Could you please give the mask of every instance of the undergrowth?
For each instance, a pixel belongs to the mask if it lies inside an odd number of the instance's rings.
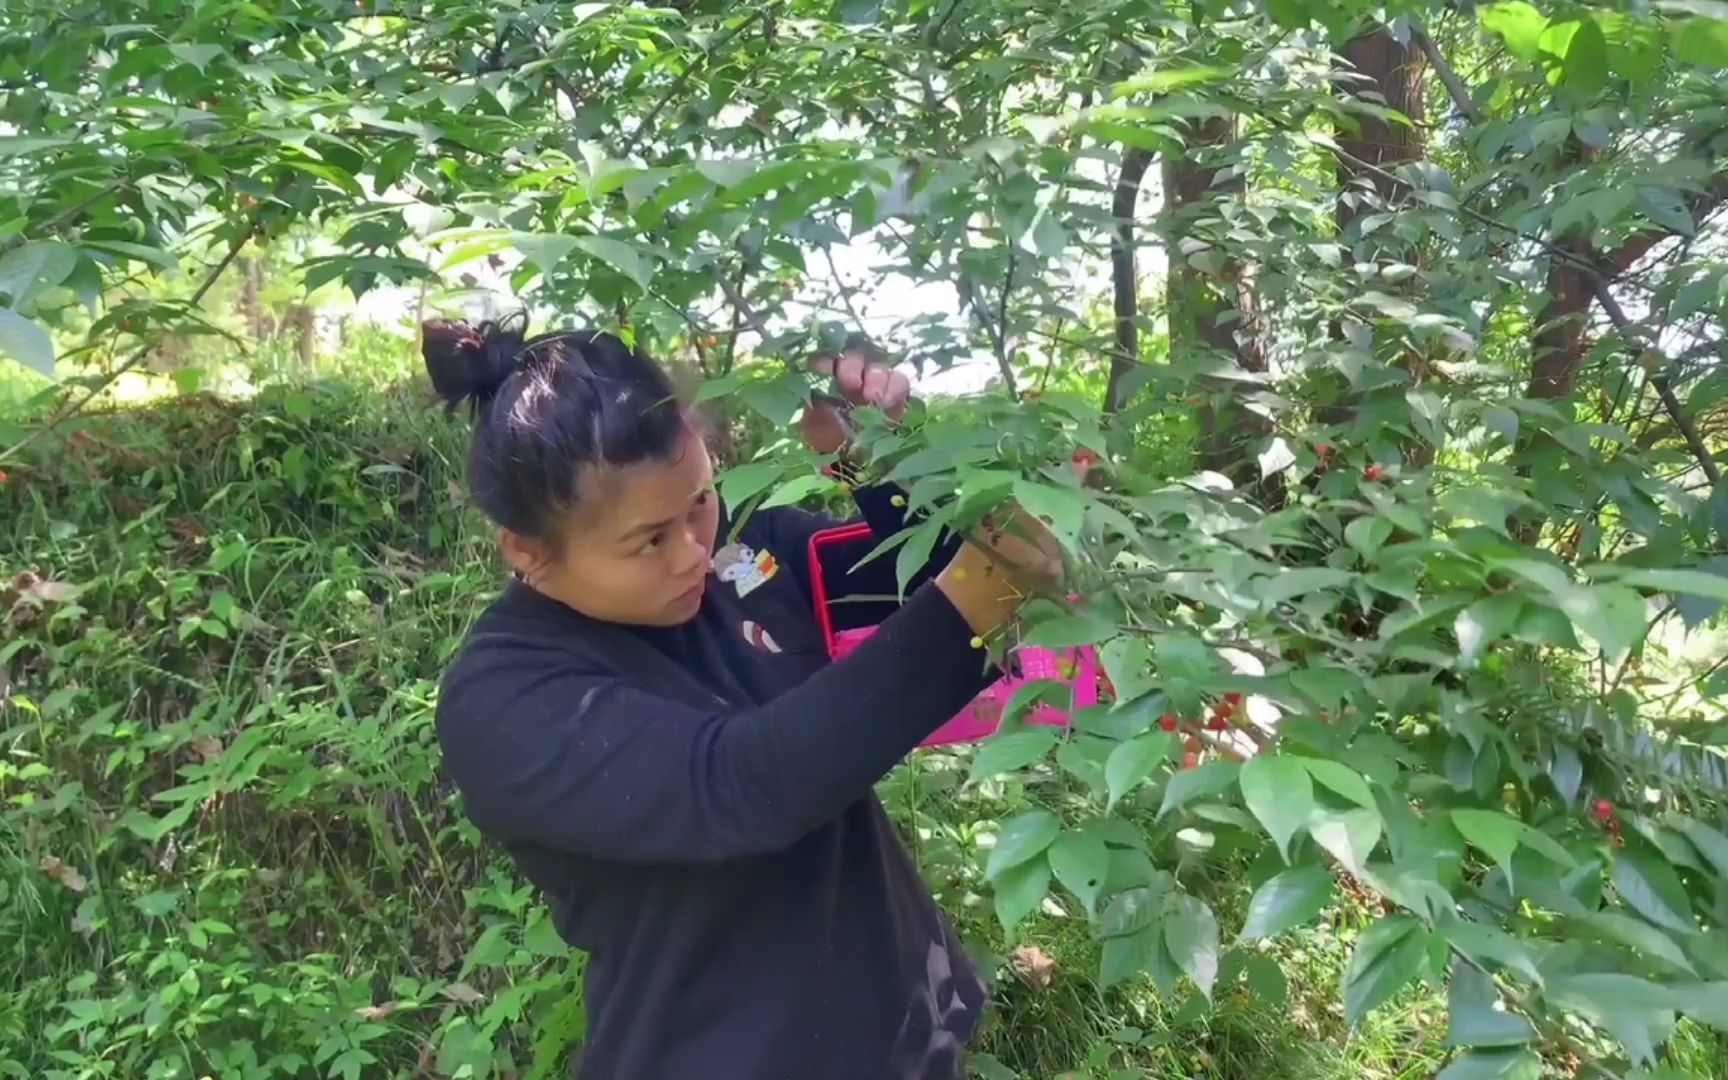
[[[557,939],[535,895],[466,823],[439,770],[431,719],[438,673],[501,580],[486,529],[460,496],[461,427],[410,392],[351,378],[312,386],[272,386],[244,404],[193,396],[79,422],[40,441],[0,491],[0,957],[0,1075],[43,1078],[548,1077],[567,1075],[569,1050],[583,1035],[579,961]],[[1322,926],[1279,943],[1289,985],[1260,963],[1220,979],[1216,1005],[1160,998],[1143,980],[1100,990],[1097,949],[1083,921],[1050,904],[1010,942],[1002,938],[975,871],[995,821],[1022,804],[1021,782],[964,788],[958,758],[923,754],[882,787],[940,898],[997,977],[996,1007],[978,1046],[980,1076],[1392,1078],[1430,1076],[1443,1058],[1443,1002],[1417,992],[1350,1032],[1335,988],[1363,912],[1341,905]],[[1241,862],[1226,879],[1194,883],[1228,910],[1257,869]]]

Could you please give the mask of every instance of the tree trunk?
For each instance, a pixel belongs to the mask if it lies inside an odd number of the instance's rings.
[[[1200,365],[1212,369],[1233,366],[1248,372],[1265,372],[1266,361],[1259,322],[1255,316],[1250,271],[1218,248],[1206,246],[1196,227],[1214,200],[1240,198],[1245,184],[1239,172],[1217,180],[1225,155],[1220,153],[1236,139],[1234,119],[1216,116],[1192,125],[1185,153],[1165,155],[1162,164],[1165,205],[1163,229],[1170,257],[1166,304],[1172,358],[1192,361],[1196,353],[1208,354]],[[1211,377],[1201,380],[1208,393],[1198,405],[1201,467],[1228,475],[1241,487],[1260,480],[1253,443],[1271,432],[1269,420],[1242,407],[1232,396],[1239,383]]]
[[[1373,23],[1346,43],[1339,55],[1345,66],[1335,80],[1341,97],[1397,112],[1410,120],[1409,126],[1360,111],[1349,114],[1356,127],[1341,126],[1337,133],[1339,200],[1334,212],[1341,243],[1354,248],[1363,242],[1350,228],[1366,208],[1398,202],[1408,191],[1394,179],[1398,166],[1424,157],[1425,57],[1417,47],[1399,43],[1384,24]],[[1318,420],[1327,425],[1348,424],[1355,415],[1356,395],[1342,388],[1336,401],[1318,411]],[[1403,365],[1417,378],[1422,369],[1421,357],[1405,356]],[[1432,447],[1411,447],[1417,458],[1431,455]],[[1358,251],[1358,258],[1372,259],[1375,253]],[[1411,253],[1399,252],[1401,261],[1412,261]],[[1342,339],[1341,328],[1333,326],[1334,339]],[[1415,264],[1420,265],[1419,253],[1414,254]]]
[[[299,358],[302,366],[308,370],[314,366],[316,357],[316,327],[315,312],[309,305],[297,304],[290,308],[287,321],[295,334]]]
[[[1343,96],[1400,113],[1412,122],[1409,126],[1360,112],[1350,114],[1357,124],[1356,131],[1341,130],[1336,139],[1345,156],[1340,158],[1340,176],[1347,193],[1338,205],[1336,217],[1341,234],[1358,215],[1358,199],[1350,197],[1350,189],[1362,190],[1368,184],[1382,200],[1393,201],[1400,193],[1399,185],[1373,169],[1394,173],[1398,165],[1421,159],[1426,150],[1422,126],[1425,115],[1425,60],[1420,50],[1398,42],[1387,27],[1377,22],[1347,42],[1339,54],[1351,69],[1338,79]]]
[[[262,276],[262,259],[255,255],[244,260],[244,272],[240,305],[240,312],[244,318],[251,341],[255,345],[264,338],[264,317],[261,298]]]
[[[1135,251],[1134,222],[1142,180],[1153,158],[1151,151],[1139,148],[1127,148],[1124,153],[1114,193],[1112,209],[1114,224],[1111,246],[1111,264],[1115,345],[1106,387],[1104,410],[1110,414],[1119,411],[1125,403],[1126,389],[1123,383],[1139,362],[1138,315],[1138,275]]]

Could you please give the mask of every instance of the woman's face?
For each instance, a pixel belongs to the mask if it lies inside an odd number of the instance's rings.
[[[567,516],[560,548],[555,551],[506,531],[500,536],[506,559],[533,587],[587,616],[618,624],[673,627],[692,619],[700,608],[718,526],[718,500],[713,488],[713,465],[700,436],[688,432],[682,452],[671,461],[651,461],[629,466],[586,469],[578,480],[578,505]]]

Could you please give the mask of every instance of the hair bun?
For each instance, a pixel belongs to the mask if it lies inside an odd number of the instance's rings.
[[[518,366],[525,338],[525,318],[514,317],[503,320],[485,322],[476,327],[460,320],[435,318],[422,323],[422,353],[428,374],[435,390],[452,410],[467,400],[476,409],[492,399]]]

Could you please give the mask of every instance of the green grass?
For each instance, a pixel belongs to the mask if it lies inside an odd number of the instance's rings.
[[[459,504],[462,425],[425,408],[422,393],[349,378],[309,387],[274,386],[244,405],[193,397],[81,423],[41,441],[0,490],[0,635],[0,667],[12,685],[0,721],[0,1075],[61,1078],[562,1076],[583,1024],[576,959],[558,942],[532,893],[465,823],[439,771],[431,724],[436,675],[501,579],[485,526]],[[1098,949],[1083,918],[1050,906],[1008,939],[998,927],[977,869],[991,827],[1025,798],[1016,784],[960,787],[962,757],[923,754],[882,789],[939,896],[973,946],[988,958],[1035,946],[1054,963],[1047,986],[991,962],[997,1003],[977,1047],[1011,1075],[1329,1080],[1431,1077],[1443,1061],[1444,1002],[1418,989],[1349,1030],[1336,991],[1363,914],[1343,905],[1276,947],[1289,978],[1288,999],[1268,999],[1227,969],[1212,1009],[1187,996],[1161,997],[1144,979],[1101,990]],[[1721,1042],[1687,1027],[1672,1060],[1693,1075],[1722,1075]],[[1200,882],[1184,867],[1184,885],[1209,895],[1227,928],[1237,925],[1246,885],[1240,873]]]

